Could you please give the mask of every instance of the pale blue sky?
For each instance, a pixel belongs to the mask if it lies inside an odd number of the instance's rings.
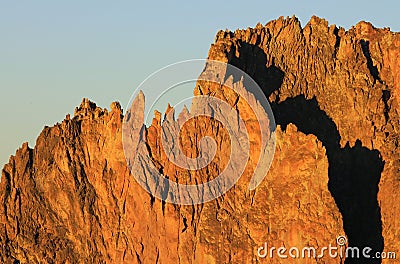
[[[150,74],[161,67],[178,61],[196,58],[205,58],[216,33],[219,29],[231,29],[253,27],[259,22],[265,23],[280,16],[291,16],[295,14],[304,26],[313,14],[327,19],[331,24],[335,24],[348,28],[361,20],[371,21],[377,27],[389,26],[393,31],[400,31],[400,4],[396,1],[375,1],[371,3],[364,1],[331,1],[323,4],[319,1],[257,1],[250,3],[243,1],[220,2],[216,1],[160,1],[160,3],[145,1],[39,1],[12,1],[0,0],[0,87],[1,91],[0,108],[1,113],[0,168],[22,143],[28,141],[32,148],[37,136],[45,125],[51,125],[63,119],[67,113],[72,113],[83,97],[88,97],[99,105],[108,108],[111,102],[117,100],[125,107],[133,90]]]

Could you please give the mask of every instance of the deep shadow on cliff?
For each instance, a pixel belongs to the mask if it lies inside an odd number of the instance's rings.
[[[328,173],[329,177],[329,183],[328,187],[343,217],[343,221],[344,229],[349,240],[349,246],[358,248],[371,247],[373,252],[382,252],[383,248],[382,226],[380,208],[377,200],[378,186],[382,170],[384,165],[379,152],[375,150],[370,150],[362,146],[359,140],[354,147],[345,146],[344,148],[340,148],[339,141],[340,136],[333,121],[319,108],[318,103],[315,99],[307,100],[302,95],[297,97],[288,99],[281,103],[274,103],[272,107],[274,112],[277,124],[280,124],[284,130],[287,124],[292,123],[296,125],[300,131],[306,134],[313,134],[322,142],[326,149],[329,165]],[[354,260],[348,259],[345,263],[381,263],[377,260],[366,261],[367,259]]]
[[[348,238],[348,247],[359,247],[359,258],[347,257],[345,264],[356,263],[381,263],[381,260],[363,258],[362,249],[369,246],[372,250],[368,254],[372,256],[377,252],[382,252],[384,248],[384,240],[382,234],[382,224],[380,207],[377,200],[378,186],[384,166],[384,163],[379,152],[362,146],[362,142],[357,140],[355,146],[351,147],[347,144],[343,149],[340,145],[340,135],[336,125],[333,121],[320,107],[316,98],[308,99],[303,95],[296,96],[283,101],[279,101],[279,94],[276,94],[275,102],[271,102],[276,124],[281,126],[284,131],[289,123],[295,124],[300,132],[307,134],[313,134],[320,140],[326,149],[329,165],[328,171],[329,179],[328,187],[342,215],[344,229]],[[274,65],[267,67],[264,51],[257,46],[242,42],[239,51],[241,58],[250,58],[251,62],[241,60],[235,57],[231,58],[230,63],[248,73],[261,87],[267,98],[273,93],[279,89],[282,84],[285,73]],[[253,68],[246,68],[248,64]],[[254,54],[252,57],[247,54]]]

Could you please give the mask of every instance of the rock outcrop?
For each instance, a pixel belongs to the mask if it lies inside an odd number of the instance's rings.
[[[400,202],[399,101],[400,95],[400,35],[387,29],[377,29],[363,21],[347,31],[314,16],[303,29],[297,18],[283,18],[245,30],[219,31],[208,58],[229,63],[245,71],[259,84],[270,101],[277,122],[275,156],[267,176],[254,191],[248,189],[251,164],[237,184],[225,194],[215,200],[200,205],[178,205],[167,203],[153,197],[136,182],[127,165],[122,144],[123,111],[118,103],[113,103],[108,111],[85,99],[75,111],[74,116],[42,131],[33,150],[25,143],[3,168],[0,186],[0,263],[344,263],[340,257],[330,258],[328,254],[314,258],[281,259],[275,254],[273,258],[260,258],[256,251],[267,242],[270,247],[315,247],[336,246],[338,235],[348,235],[348,246],[369,246],[375,251],[400,251],[400,228],[399,224]],[[138,140],[147,146],[142,151],[151,152],[151,160],[168,178],[184,182],[207,181],[226,166],[226,134],[218,122],[211,120],[192,119],[181,133],[180,143],[186,156],[199,155],[196,145],[199,137],[212,136],[221,144],[214,162],[196,174],[180,169],[168,160],[160,145],[162,114],[157,113],[151,126],[141,130]],[[217,94],[251,119],[251,112],[220,86],[198,81],[194,95]],[[376,259],[348,259],[346,263],[381,263]],[[138,107],[144,104],[144,96],[136,97]],[[231,80],[238,85],[243,85],[240,80]],[[186,108],[181,115],[189,114]]]

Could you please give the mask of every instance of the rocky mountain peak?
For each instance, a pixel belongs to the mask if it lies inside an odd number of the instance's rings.
[[[221,124],[211,119],[192,118],[179,137],[182,152],[189,157],[199,156],[198,139],[208,135],[218,140],[216,155],[209,165],[197,171],[180,168],[170,161],[161,145],[161,125],[168,123],[167,139],[192,112],[194,105],[177,114],[177,120],[163,120],[164,113],[155,112],[152,126],[143,126],[145,97],[141,91],[125,114],[118,102],[112,103],[109,111],[84,98],[72,117],[67,117],[62,123],[43,129],[33,150],[25,143],[3,168],[0,186],[0,263],[263,263],[280,263],[280,258],[264,259],[257,256],[257,249],[267,243],[271,246],[321,247],[336,243],[337,235],[347,235],[349,246],[369,246],[375,251],[400,251],[400,226],[397,220],[400,210],[399,98],[400,94],[400,33],[373,27],[369,22],[361,22],[348,30],[330,24],[325,20],[314,16],[303,28],[296,17],[280,18],[264,24],[258,24],[255,28],[219,31],[209,51],[208,58],[229,63],[249,74],[258,84],[269,101],[275,116],[277,141],[274,159],[268,174],[256,189],[248,190],[249,180],[253,167],[247,166],[243,176],[232,189],[217,199],[199,205],[181,205],[166,203],[151,195],[139,185],[129,169],[122,139],[123,132],[133,133],[133,155],[141,160],[135,172],[145,182],[151,165],[172,181],[188,183],[208,181],[225,168],[229,151],[228,136]],[[194,89],[194,95],[214,95],[232,105],[251,122],[253,112],[239,99],[236,93],[225,90],[223,85],[215,85],[199,80]],[[309,258],[307,263],[343,263],[343,258]],[[251,138],[250,151],[260,142],[256,136],[257,126],[249,126]],[[239,89],[246,89],[245,80],[223,79]],[[129,131],[123,131],[123,119],[129,120],[137,116]],[[381,263],[378,259],[361,259],[359,263]],[[305,263],[301,259],[291,259],[291,263]],[[250,154],[249,165],[253,164],[255,156]],[[170,105],[165,113],[176,110]]]

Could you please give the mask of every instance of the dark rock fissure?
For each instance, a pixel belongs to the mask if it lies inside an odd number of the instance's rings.
[[[360,40],[360,44],[362,49],[362,51],[367,61],[367,66],[370,72],[373,77],[375,82],[377,81],[381,83],[383,83],[379,75],[379,73],[378,68],[374,65],[373,64],[372,58],[370,52],[369,45],[369,41],[364,40]]]
[[[187,219],[186,217],[183,217],[183,221],[184,227],[181,232],[184,233],[187,229],[188,228]]]
[[[335,27],[333,32],[336,38],[335,44],[334,47],[334,52],[333,57],[335,58],[337,57],[337,53],[339,49],[340,45],[341,37],[339,35],[339,28]]]
[[[389,113],[390,107],[388,102],[391,97],[391,92],[388,90],[383,90],[382,93],[382,98],[384,105],[384,113],[386,124],[389,120]]]

